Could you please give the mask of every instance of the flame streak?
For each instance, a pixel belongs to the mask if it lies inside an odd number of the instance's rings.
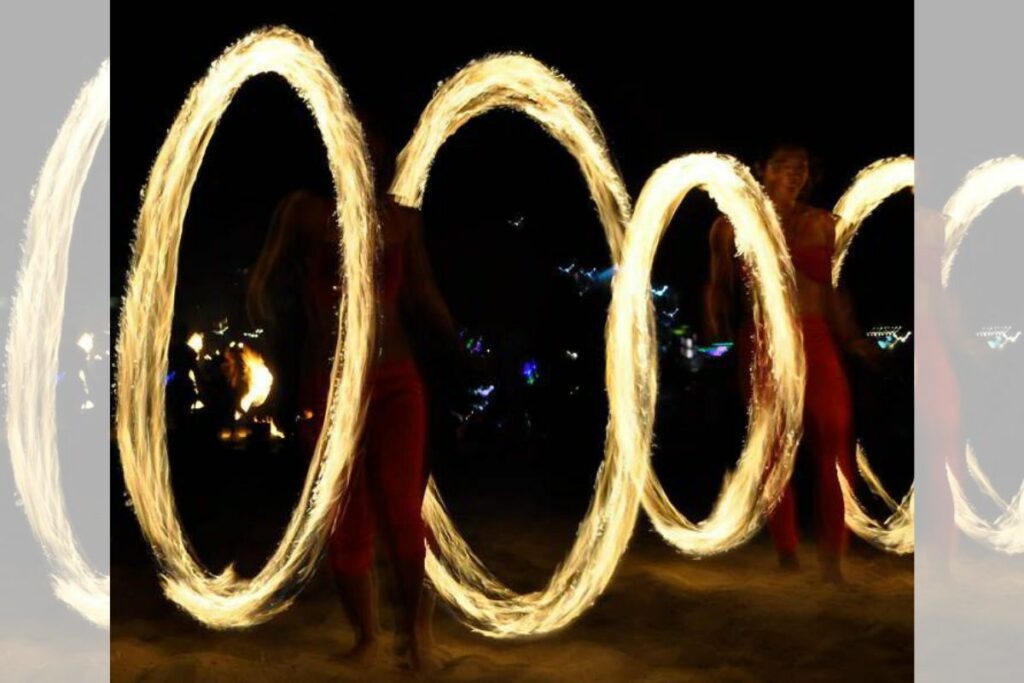
[[[83,333],[76,344],[85,352],[87,360],[89,358],[94,346],[94,335],[90,333]]]
[[[993,159],[979,165],[970,171],[964,181],[949,199],[943,211],[947,219],[945,230],[945,247],[942,266],[942,287],[948,287],[948,279],[961,242],[972,222],[996,199],[1016,188],[1024,190],[1024,157],[1014,156]]]
[[[202,334],[197,332],[192,334],[187,341],[187,345],[193,350],[197,357],[201,354],[204,342],[204,338]]]
[[[1024,190],[1024,157],[1011,156],[989,160],[973,169],[947,202],[943,212],[948,217],[945,229],[945,247],[942,266],[942,283],[944,288],[948,287],[948,280],[958,249],[972,222],[996,199],[1016,188]],[[1024,482],[1008,504],[994,489],[981,467],[972,449],[968,444],[966,454],[969,473],[979,487],[1002,511],[992,523],[982,518],[973,508],[960,482],[947,462],[946,470],[953,496],[955,523],[965,534],[1006,554],[1018,554],[1024,552]]]
[[[834,211],[839,217],[835,232],[835,247],[832,266],[832,284],[838,287],[843,263],[853,239],[863,222],[881,203],[894,194],[914,185],[914,162],[910,157],[902,156],[880,160],[863,169],[835,206]],[[914,485],[898,504],[886,490],[869,465],[866,454],[858,442],[856,449],[857,467],[871,491],[885,502],[891,513],[886,520],[879,522],[869,516],[857,498],[851,484],[836,465],[844,500],[846,524],[855,534],[879,548],[899,554],[908,554],[914,551]]]
[[[997,492],[980,465],[969,443],[966,447],[966,459],[969,474],[986,496],[1001,509],[1000,513],[994,521],[990,522],[984,519],[974,510],[959,480],[947,463],[946,468],[947,476],[953,495],[955,521],[960,529],[971,538],[988,544],[995,549],[1008,554],[1021,554],[1024,550],[1024,484],[1017,492],[1009,503]]]
[[[746,441],[735,471],[727,477],[709,518],[695,524],[675,509],[652,471],[647,475],[643,504],[656,529],[673,547],[690,556],[708,556],[737,547],[760,529],[764,519],[779,500],[790,477],[802,428],[805,363],[800,332],[796,323],[794,271],[774,208],[745,166],[729,157],[712,154],[693,154],[675,159],[658,169],[646,183],[627,233],[623,263],[615,278],[609,326],[609,365],[616,370],[617,386],[632,389],[632,399],[642,408],[638,418],[629,413],[623,399],[609,389],[613,415],[618,411],[629,425],[619,449],[640,451],[645,464],[649,460],[658,383],[656,326],[649,282],[657,246],[679,204],[692,189],[705,189],[735,226],[737,250],[755,276],[753,316],[759,336],[753,368],[753,393]]]
[[[6,360],[7,433],[15,480],[27,517],[53,568],[52,583],[57,596],[95,624],[109,629],[110,597],[110,578],[93,570],[84,559],[69,522],[60,481],[57,438],[54,377],[58,375],[58,357],[67,281],[70,240],[82,190],[100,140],[109,122],[110,106],[109,62],[104,62],[96,76],[84,86],[59,132],[40,174],[28,220],[16,295],[12,309]],[[78,344],[88,353],[92,345],[92,337],[84,335]]]
[[[230,48],[192,92],[156,160],[139,217],[134,266],[125,305],[120,344],[118,432],[127,483],[139,520],[163,567],[165,593],[199,619],[216,628],[258,624],[284,609],[312,570],[327,533],[327,516],[346,486],[364,404],[362,395],[372,339],[371,258],[378,240],[361,132],[335,79],[309,42],[283,29],[272,29],[252,35]],[[794,273],[775,214],[745,167],[720,155],[690,155],[664,165],[648,181],[629,234],[630,203],[593,114],[568,82],[531,58],[507,54],[472,63],[439,88],[401,156],[391,193],[403,204],[420,207],[430,167],[442,143],[470,119],[497,107],[515,108],[536,120],[575,157],[585,177],[606,234],[613,264],[624,263],[616,277],[607,329],[606,379],[611,408],[604,458],[590,506],[570,552],[543,590],[517,595],[492,575],[469,548],[444,510],[435,482],[429,482],[423,513],[438,542],[438,555],[428,548],[425,568],[439,593],[459,609],[475,631],[494,637],[526,636],[553,631],[575,620],[603,591],[629,541],[642,498],[660,531],[681,550],[699,555],[722,551],[749,539],[778,500],[790,475],[801,428],[805,366],[793,305]],[[230,569],[216,576],[200,568],[186,544],[170,494],[163,408],[163,387],[181,226],[188,198],[212,131],[236,90],[252,75],[270,70],[284,76],[308,102],[324,137],[341,205],[345,295],[334,374],[341,377],[329,393],[330,416],[321,435],[302,496],[280,546],[256,579],[239,581]],[[737,247],[758,280],[753,312],[760,336],[748,439],[736,473],[727,480],[711,518],[695,525],[675,512],[649,470],[657,384],[656,343],[649,280],[654,251],[673,211],[694,187],[706,189],[737,225]],[[770,453],[779,458],[765,477]]]
[[[401,203],[411,207],[421,208],[430,168],[441,145],[471,119],[495,109],[506,108],[519,111],[536,121],[575,158],[587,184],[606,234],[613,262],[617,262],[621,249],[623,229],[630,215],[630,198],[610,157],[604,135],[591,109],[566,79],[538,61],[526,55],[494,55],[471,62],[439,87],[423,112],[412,137],[398,157],[397,173],[389,192]]]
[[[638,495],[647,467],[640,450],[619,446],[630,441],[622,435],[622,408],[612,413],[606,448],[606,459],[598,473],[595,493],[571,550],[543,590],[518,595],[502,584],[473,553],[446,512],[434,480],[429,483],[422,512],[437,541],[437,555],[428,547],[426,569],[430,580],[441,595],[459,609],[473,630],[492,637],[526,636],[549,632],[567,625],[592,604],[607,585],[631,535],[638,512]],[[443,142],[472,118],[499,107],[516,109],[535,120],[574,156],[586,180],[606,234],[613,262],[618,261],[625,224],[631,211],[628,195],[610,158],[604,136],[590,108],[567,81],[536,60],[521,55],[499,55],[472,62],[440,86],[423,113],[411,139],[398,158],[398,171],[390,192],[399,201],[410,206],[420,207],[430,167]],[[608,380],[608,395],[632,396],[610,372]]]
[[[259,354],[247,347],[243,347],[242,355],[245,371],[246,392],[240,401],[240,408],[243,413],[247,413],[251,408],[260,406],[268,399],[273,382],[273,375]]]
[[[457,607],[473,629],[494,638],[533,635],[561,628],[579,616],[605,588],[632,534],[643,487],[648,484],[648,459],[656,384],[654,361],[638,373],[631,364],[640,361],[638,342],[654,344],[651,326],[644,336],[632,337],[631,320],[640,304],[619,294],[621,302],[608,322],[607,388],[612,404],[603,464],[598,475],[593,498],[570,551],[543,590],[520,595],[505,587],[472,552],[446,513],[435,483],[431,480],[424,503],[424,516],[437,541],[437,554],[428,548],[427,573],[440,594]],[[620,262],[625,224],[630,214],[628,197],[608,154],[606,143],[592,112],[565,80],[528,56],[503,55],[473,62],[441,86],[424,112],[412,139],[399,157],[399,171],[390,191],[401,203],[420,207],[430,166],[442,143],[473,117],[500,106],[516,109],[536,120],[575,157],[586,180],[606,234],[613,263]],[[743,215],[743,248],[753,249],[759,270],[773,273],[775,286],[769,286],[771,336],[783,350],[775,370],[785,376],[780,394],[788,399],[780,420],[759,420],[750,452],[767,446],[772,433],[783,442],[784,461],[761,496],[762,505],[737,515],[748,522],[728,539],[736,543],[757,528],[758,514],[775,503],[788,476],[800,423],[789,420],[802,402],[803,363],[791,306],[783,294],[781,268],[766,261],[786,259],[777,222],[771,240],[758,239],[755,210],[735,209]],[[707,547],[725,547],[722,538],[716,538],[723,524],[690,531],[688,541]],[[696,172],[723,170],[722,162],[701,156]],[[736,193],[734,185],[722,192],[731,203]],[[767,387],[758,398],[771,402]],[[646,276],[642,290],[649,295],[649,280]],[[780,323],[778,313],[789,318]]]
[[[132,268],[124,304],[119,338],[117,431],[125,480],[139,523],[161,566],[163,589],[169,598],[205,624],[217,628],[245,627],[263,622],[285,609],[313,572],[323,548],[336,504],[345,488],[364,411],[364,385],[371,357],[374,314],[372,260],[380,238],[362,128],[351,112],[347,96],[326,62],[310,41],[285,28],[271,28],[251,34],[227,49],[190,93],[169,132],[151,170],[137,222]],[[216,125],[238,89],[253,75],[272,72],[286,79],[310,109],[323,139],[339,205],[338,224],[343,267],[340,281],[342,296],[332,384],[328,396],[328,416],[317,443],[301,496],[278,547],[258,575],[248,580],[237,577],[230,566],[219,575],[206,570],[193,555],[182,529],[171,491],[166,438],[164,377],[168,368],[168,351],[182,227],[192,188]]]

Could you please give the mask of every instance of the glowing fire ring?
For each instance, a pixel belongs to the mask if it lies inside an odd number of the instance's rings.
[[[746,442],[735,471],[727,477],[710,516],[699,523],[692,522],[673,506],[652,470],[647,477],[642,505],[658,531],[673,547],[689,555],[706,556],[736,547],[756,533],[779,498],[790,477],[802,427],[805,362],[792,294],[795,288],[793,268],[774,208],[745,166],[730,157],[713,154],[694,154],[680,157],[660,167],[645,184],[626,235],[623,261],[615,278],[609,324],[609,364],[620,368],[619,387],[635,387],[628,402],[609,390],[613,416],[626,411],[633,401],[642,407],[638,419],[626,414],[618,419],[629,422],[628,439],[620,448],[642,451],[644,460],[649,460],[658,383],[656,330],[650,288],[650,275],[657,247],[677,207],[693,188],[706,190],[735,227],[737,249],[755,278],[753,317],[759,336],[754,363],[753,393]],[[774,452],[779,458],[772,464],[769,460]]]
[[[371,356],[374,310],[372,260],[379,238],[373,211],[372,185],[360,123],[353,116],[345,93],[323,57],[308,40],[286,29],[272,28],[253,33],[229,48],[192,90],[168,134],[151,171],[137,223],[133,262],[120,326],[117,375],[117,432],[125,481],[138,521],[160,564],[165,595],[201,621],[215,628],[242,627],[260,623],[285,609],[310,576],[322,551],[335,507],[347,483],[364,409],[364,387]],[[168,368],[168,352],[181,233],[190,194],[214,129],[238,89],[252,76],[270,72],[284,77],[308,105],[323,138],[339,203],[339,227],[344,268],[338,338],[326,418],[301,495],[279,546],[256,577],[239,579],[230,567],[215,576],[195,559],[182,529],[171,490],[166,438],[164,378]]]
[[[110,118],[110,85],[109,62],[104,62],[96,75],[83,88],[61,128],[40,173],[28,221],[16,295],[13,302],[6,358],[7,433],[16,485],[30,523],[53,568],[52,583],[57,596],[93,623],[109,629],[110,599],[110,578],[93,570],[82,555],[68,519],[59,474],[54,377],[58,375],[58,361],[72,231],[81,194],[96,151]]]
[[[638,451],[620,447],[624,420],[613,410],[605,460],[599,472],[594,496],[569,554],[543,590],[520,595],[505,587],[479,560],[465,542],[444,509],[436,483],[429,483],[422,512],[437,541],[438,555],[428,548],[426,567],[429,578],[441,596],[458,608],[474,630],[492,637],[513,637],[545,633],[565,626],[590,606],[607,585],[632,533],[638,511],[638,494],[647,463]],[[624,224],[630,212],[628,195],[609,157],[605,140],[593,113],[568,82],[534,59],[517,55],[499,55],[470,63],[440,87],[424,111],[413,136],[400,155],[391,194],[406,205],[420,208],[430,167],[442,143],[470,119],[498,107],[515,109],[534,119],[575,157],[585,178],[605,230],[613,262],[618,260]],[[609,372],[609,394],[614,395],[620,386]]]
[[[942,266],[942,286],[947,289],[949,276],[960,245],[973,221],[996,199],[1014,189],[1024,189],[1024,158],[1016,155],[991,160],[979,165],[972,170],[948,201],[943,212],[948,217],[945,229],[945,247]],[[1024,482],[1008,504],[995,490],[977,460],[973,451],[968,444],[966,452],[969,473],[985,494],[1001,508],[1002,512],[993,522],[983,519],[971,505],[957,477],[946,462],[946,471],[953,496],[955,523],[965,534],[1006,554],[1018,554],[1024,552]]]

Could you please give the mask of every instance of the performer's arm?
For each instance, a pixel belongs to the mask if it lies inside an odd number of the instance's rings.
[[[422,215],[419,210],[400,206],[396,209],[407,223],[409,231],[406,242],[406,260],[407,264],[406,277],[400,295],[400,302],[403,309],[420,324],[424,325],[446,350],[453,351],[460,346],[457,326],[441,293],[434,278],[424,240]]]
[[[723,216],[715,220],[711,228],[709,239],[711,252],[709,280],[705,286],[704,297],[704,325],[706,338],[711,341],[733,340],[732,320],[734,289],[734,253],[735,249],[733,228],[728,219]]]
[[[828,283],[829,303],[827,310],[831,328],[838,343],[842,349],[868,360],[876,359],[879,351],[877,345],[864,335],[856,320],[852,299],[848,290],[834,287],[830,279]],[[830,245],[833,253],[835,246],[835,229],[838,218],[830,213],[822,211],[820,219],[820,229],[825,233],[826,243]]]

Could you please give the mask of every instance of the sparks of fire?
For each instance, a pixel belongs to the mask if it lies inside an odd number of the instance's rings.
[[[85,353],[87,357],[91,354],[94,346],[94,336],[90,333],[83,333],[78,340],[77,344]]]
[[[268,398],[273,382],[273,376],[260,355],[246,346],[242,352],[242,359],[244,363],[247,390],[240,400],[240,409],[242,413],[248,413],[250,408],[262,405]]]
[[[255,418],[254,422],[258,424],[266,424],[268,427],[269,435],[272,440],[280,440],[286,438],[285,433],[278,428],[272,417],[268,416]]]
[[[191,335],[187,341],[187,345],[192,349],[197,356],[199,356],[203,348],[204,342],[204,336],[200,333],[196,332]]]

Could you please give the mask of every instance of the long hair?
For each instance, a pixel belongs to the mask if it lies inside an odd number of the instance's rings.
[[[286,195],[275,207],[263,247],[249,274],[246,298],[246,308],[251,324],[258,326],[274,322],[276,318],[272,292],[296,283],[285,281],[296,275],[295,263],[301,256],[303,233],[299,228],[299,206],[315,197],[308,190],[297,190]]]
[[[275,208],[264,245],[249,274],[246,301],[246,307],[251,325],[260,326],[276,322],[273,292],[298,288],[302,260],[308,247],[309,226],[302,224],[307,216],[303,210],[319,199],[318,195],[308,190],[296,190],[285,196]],[[386,193],[395,170],[395,155],[388,136],[374,117],[362,112],[361,116],[364,138],[378,202]]]

